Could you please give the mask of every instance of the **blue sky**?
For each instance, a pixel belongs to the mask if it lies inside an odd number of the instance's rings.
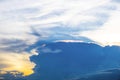
[[[36,52],[37,47],[30,50],[31,51],[26,51],[30,46],[34,45],[38,42],[42,41],[51,42],[78,42],[93,43],[98,44],[102,46],[104,46],[111,45],[109,46],[115,45],[119,46],[120,44],[120,27],[119,29],[120,23],[119,24],[120,18],[120,1],[118,0],[0,0],[0,60],[0,68],[3,72],[3,73],[7,71],[13,71],[15,70],[24,73],[24,75],[29,75],[33,73],[34,73],[33,67],[34,68],[36,64],[30,61],[30,57],[34,55],[38,55]],[[27,70],[24,70],[24,68],[30,66]],[[21,62],[18,64],[14,64],[16,63],[19,61]],[[21,67],[19,66],[24,65],[26,66]]]

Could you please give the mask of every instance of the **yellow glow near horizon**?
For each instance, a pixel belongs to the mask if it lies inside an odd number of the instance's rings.
[[[24,53],[1,53],[0,56],[1,61],[0,59],[0,65],[2,65],[6,67],[1,67],[0,70],[12,72],[13,71],[17,71],[24,74],[23,75],[23,76],[27,76],[33,73],[34,73],[33,69],[35,66],[35,64],[34,63],[29,60],[31,59],[29,59],[31,55],[32,55],[34,54]]]

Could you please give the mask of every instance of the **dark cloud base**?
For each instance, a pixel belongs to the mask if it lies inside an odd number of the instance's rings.
[[[29,76],[25,77],[21,78],[23,77],[13,78],[12,80],[120,80],[120,69],[119,71],[120,63],[120,47],[116,46],[111,46],[102,47],[98,45],[94,44],[80,43],[70,43],[58,42],[56,43],[47,43],[45,47],[40,47],[41,45],[40,43],[35,45],[35,47],[39,47],[37,51],[41,54],[40,55],[31,57],[31,61],[35,62],[36,63],[36,67],[34,69],[35,73]],[[51,50],[51,51],[47,53],[41,52],[41,51],[46,48]],[[57,49],[62,50],[58,53],[51,52],[57,50],[59,50]],[[8,79],[10,80],[12,79]]]
[[[118,69],[114,69],[112,70],[108,70],[103,72],[103,73],[91,75],[89,76],[78,79],[74,79],[77,80],[120,80],[120,70]]]
[[[119,68],[120,54],[120,47],[115,46],[109,47],[111,46],[102,47],[98,45],[94,44],[80,43],[69,43],[60,42],[56,43],[47,43],[45,48],[48,48],[54,51],[54,50],[58,49],[62,51],[59,53],[55,53],[55,54],[51,52],[52,53],[45,53],[43,52],[38,56],[31,57],[31,60],[35,62],[37,65],[35,69],[35,74],[29,76],[29,80],[33,78],[36,80],[40,80],[38,79],[45,80],[68,80],[76,78],[81,78],[79,77],[86,76],[88,74],[103,70],[107,70],[115,68]],[[44,48],[40,48],[39,47],[38,52],[42,52],[40,51]]]
[[[76,79],[76,78],[67,79],[68,80],[120,80],[120,70],[118,69],[115,69],[111,70],[107,70],[98,74],[89,75],[87,76]],[[0,80],[34,80],[34,78],[30,79],[21,77],[20,79],[20,77],[16,77],[12,75],[7,74],[5,75],[3,76],[5,77],[1,76],[0,75]],[[65,79],[63,79],[63,80],[67,80]]]

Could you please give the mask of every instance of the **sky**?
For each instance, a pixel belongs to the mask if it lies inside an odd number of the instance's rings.
[[[4,73],[13,71],[17,71],[23,73],[23,77],[34,73],[34,68],[36,64],[30,60],[30,57],[34,55],[38,55],[36,48],[29,49],[29,47],[41,41],[52,42],[77,42],[94,43],[104,47],[108,45],[112,46],[113,45],[120,46],[120,27],[119,29],[120,23],[119,24],[120,18],[120,1],[118,0],[0,0],[0,69],[1,73]],[[59,50],[58,50],[54,52],[59,52]],[[29,68],[25,68],[29,66]],[[17,64],[15,63],[20,62]]]

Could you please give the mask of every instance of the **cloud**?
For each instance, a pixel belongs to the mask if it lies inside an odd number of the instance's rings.
[[[70,41],[69,40],[73,42],[74,40],[79,41],[89,42],[90,41],[95,41],[96,43],[100,43],[104,45],[120,45],[119,43],[119,39],[117,35],[119,35],[119,28],[118,30],[119,24],[119,3],[114,2],[110,0],[103,0],[105,1],[97,0],[90,0],[92,1],[86,0],[43,0],[20,0],[22,1],[16,0],[4,0],[6,1],[0,0],[0,30],[0,54],[2,61],[0,61],[0,65],[2,65],[1,70],[5,69],[7,71],[11,71],[15,69],[16,70],[24,73],[24,75],[28,75],[33,72],[33,67],[34,69],[35,64],[30,61],[31,53],[28,53],[30,52],[25,50],[29,48],[29,47],[39,41],[57,41],[61,40],[65,41],[66,40]],[[29,65],[31,67],[27,69],[29,73],[29,74],[22,70],[17,68],[17,66],[20,66],[26,63],[24,67],[25,67]],[[56,53],[60,51],[58,50],[53,51],[48,49],[48,52],[51,52]],[[16,64],[12,62],[14,62],[18,63],[15,61],[21,61],[21,64]],[[109,34],[112,37],[108,37]],[[9,64],[8,61],[12,61]],[[117,10],[117,12],[113,12]],[[106,44],[106,40],[108,41]],[[100,35],[100,37],[97,36]],[[12,57],[15,56],[15,58]]]
[[[105,23],[103,23],[105,24],[96,30],[88,31],[84,32],[81,34],[79,35],[85,36],[97,42],[97,43],[105,46],[106,45],[120,45],[120,37],[119,39],[120,31],[120,27],[119,29],[120,23],[119,24],[120,18],[120,10],[119,12],[120,7],[118,7],[118,9],[114,11],[110,14],[109,20]]]
[[[59,40],[54,42],[69,42],[67,43],[72,42],[83,42],[85,41],[77,40]]]
[[[33,69],[35,66],[35,64],[34,63],[30,61],[30,57],[33,55],[36,55],[34,53],[30,53],[32,54],[24,52],[20,53],[5,52],[1,52],[0,55],[0,70],[5,72],[13,72],[14,75],[15,74],[17,75],[17,73],[15,73],[13,71],[17,71],[24,74],[22,75],[25,76],[32,74],[33,73],[34,73]]]
[[[111,0],[114,2],[120,2],[119,0]]]
[[[62,50],[58,49],[53,50],[49,48],[44,48],[40,50],[40,53],[60,53],[61,51]]]
[[[77,43],[71,42],[73,43],[59,42],[49,43],[45,45],[45,44],[40,47],[43,49],[38,49],[40,54],[40,55],[32,57],[31,58],[36,64],[35,70],[35,74],[29,76],[28,80],[33,80],[33,78],[36,80],[65,80],[65,79],[69,80],[77,77],[77,78],[89,75],[93,75],[94,73],[98,73],[102,71],[110,70],[115,69],[119,69],[120,55],[120,47],[118,46],[107,46],[103,47],[96,44],[90,43]],[[62,51],[56,54],[52,53],[51,50],[53,51],[58,50],[58,49]],[[116,70],[112,70],[114,71],[108,71],[104,73],[106,73],[111,72],[116,73]],[[109,78],[111,76],[104,75]],[[110,74],[113,76],[115,77],[115,75]],[[93,79],[89,78],[92,80],[95,80]],[[67,77],[63,77],[66,76],[67,74]],[[44,52],[41,51],[43,50]],[[119,71],[118,73],[120,74]],[[97,80],[100,78],[96,79]],[[46,50],[46,54],[45,52]],[[106,78],[104,79],[106,80]],[[114,80],[114,78],[112,79]],[[81,80],[83,80],[82,78]],[[107,80],[109,80],[108,78]]]
[[[91,74],[93,75],[88,75],[85,77],[84,77],[77,79],[74,80],[96,80],[100,79],[104,80],[108,79],[106,80],[118,80],[120,77],[119,78],[120,70],[118,69],[110,69],[112,70],[101,71],[97,73]]]
[[[103,0],[105,1],[98,0],[94,0],[90,1],[86,0],[69,0],[71,1],[65,0],[57,0],[59,1],[51,0],[47,1],[47,0],[42,1],[40,0],[23,0],[19,1],[14,0],[10,1],[5,1],[1,3],[0,7],[2,7],[0,13],[1,17],[2,16],[0,20],[1,27],[0,28],[0,34],[1,32],[0,38],[6,40],[20,40],[24,42],[24,43],[28,45],[32,45],[33,44],[39,40],[43,40],[56,39],[58,40],[60,37],[58,36],[63,36],[63,41],[67,36],[65,35],[69,35],[73,38],[75,38],[77,37],[75,36],[84,31],[93,30],[97,29],[103,25],[107,21],[109,17],[109,13],[116,9],[116,3],[112,3],[112,1],[110,0]],[[37,35],[34,34],[34,30],[35,31]],[[55,30],[58,28],[59,28],[59,30]]]

